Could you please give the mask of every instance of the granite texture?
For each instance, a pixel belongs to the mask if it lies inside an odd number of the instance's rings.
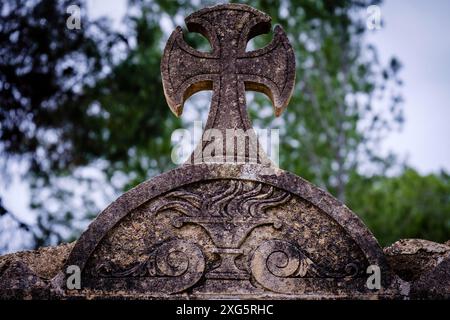
[[[384,249],[387,258],[390,265],[396,274],[402,279],[408,282],[407,290],[409,291],[408,295],[412,298],[450,298],[450,243],[440,244],[426,240],[418,239],[403,239]]]

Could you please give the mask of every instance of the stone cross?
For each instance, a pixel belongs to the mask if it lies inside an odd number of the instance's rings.
[[[274,38],[270,44],[261,49],[247,52],[246,47],[249,40],[258,35],[269,32],[271,28],[271,17],[251,7],[233,4],[229,4],[201,10],[192,14],[185,19],[188,31],[200,33],[208,39],[212,48],[212,52],[201,52],[192,48],[184,41],[181,27],[177,27],[168,40],[163,56],[161,67],[164,91],[169,107],[177,116],[181,115],[184,102],[193,94],[202,90],[213,90],[213,95],[210,111],[202,140],[196,152],[204,150],[214,132],[222,136],[223,154],[233,161],[239,156],[233,141],[226,141],[226,130],[233,130],[239,142],[246,144],[241,135],[244,132],[253,135],[252,126],[246,110],[245,89],[265,93],[272,101],[276,116],[280,115],[288,103],[294,87],[295,75],[295,61],[294,52],[284,31],[279,25],[274,28]],[[249,160],[252,156],[251,150],[258,150],[259,157],[254,160],[259,163],[266,159],[256,139],[250,140],[245,147],[244,160]],[[200,153],[202,161],[206,158]]]

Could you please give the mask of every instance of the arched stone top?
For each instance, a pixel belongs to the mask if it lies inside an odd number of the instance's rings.
[[[155,177],[141,184],[122,195],[102,212],[82,235],[71,252],[66,265],[77,265],[84,271],[90,268],[89,263],[95,252],[95,260],[102,261],[102,267],[94,272],[110,272],[114,271],[100,249],[102,241],[117,242],[119,238],[112,237],[116,230],[122,228],[128,216],[130,221],[136,221],[138,215],[146,214],[145,219],[156,222],[146,226],[140,238],[156,231],[151,229],[160,218],[155,214],[164,209],[170,212],[180,206],[188,209],[193,205],[193,209],[180,219],[171,219],[173,226],[180,229],[183,224],[202,226],[208,232],[207,241],[212,243],[214,248],[205,249],[202,243],[186,238],[183,233],[172,235],[160,243],[156,241],[146,249],[151,257],[158,273],[165,268],[169,270],[163,276],[178,276],[184,273],[190,280],[186,282],[179,278],[180,287],[169,281],[156,282],[133,278],[139,268],[133,264],[125,270],[116,271],[121,281],[96,279],[96,274],[89,270],[93,286],[108,288],[112,291],[120,289],[122,285],[128,284],[142,293],[155,294],[176,294],[188,289],[203,278],[221,277],[219,272],[206,273],[207,267],[212,263],[209,258],[214,254],[220,254],[217,270],[221,270],[220,264],[232,263],[237,256],[245,254],[244,268],[239,267],[234,271],[242,273],[243,280],[256,284],[256,289],[275,293],[285,293],[283,288],[288,288],[291,293],[297,295],[308,293],[310,289],[321,292],[329,286],[338,290],[363,291],[365,266],[377,264],[385,275],[383,281],[389,281],[390,272],[381,249],[376,240],[360,219],[347,207],[328,193],[296,175],[274,167],[251,164],[200,164],[183,166]],[[333,232],[334,241],[339,248],[337,257],[346,263],[354,259],[358,267],[358,283],[350,281],[352,270],[348,274],[332,275],[332,263],[327,267],[327,251],[317,241],[313,242],[303,227],[309,219],[320,215],[321,222],[315,219],[314,226],[324,226],[325,232]],[[237,200],[246,198],[256,203],[269,203],[257,209],[277,207],[264,216],[254,220],[254,226],[250,226],[235,217],[244,206],[236,206]],[[264,242],[249,239],[249,244],[234,241],[235,236],[227,238],[225,224],[247,228],[246,237],[255,227],[261,227],[255,234],[265,233],[264,225],[271,225],[271,231],[265,235]],[[202,201],[227,207],[227,216],[212,217],[205,214],[205,205]],[[177,271],[164,266],[168,264],[161,257],[168,257],[175,252],[196,256],[198,260],[183,256],[172,257],[184,267]],[[252,266],[260,264],[269,266],[271,262],[275,266],[288,264],[295,274],[283,274],[288,270],[276,271],[269,268],[265,270],[254,270]],[[280,223],[273,220],[273,212],[283,215]],[[284,256],[271,255],[270,248],[275,252],[282,250]],[[188,265],[184,261],[190,261],[195,272],[190,274]],[[315,262],[310,250],[320,252]],[[245,293],[252,298],[253,290],[247,288]],[[211,212],[223,210],[218,207],[212,207]],[[283,223],[288,229],[278,231]],[[309,250],[304,250],[299,243],[304,243]],[[214,193],[217,198],[213,199],[209,192]],[[59,276],[60,280],[64,278],[62,271]],[[196,202],[191,198],[198,198],[200,202]],[[328,282],[334,278],[339,278],[334,282]],[[295,211],[301,212],[302,218],[298,215]],[[214,294],[209,287],[208,294]],[[341,246],[349,246],[348,251]],[[251,271],[244,273],[246,267]],[[226,272],[232,272],[229,266]],[[260,259],[267,259],[266,264]],[[311,273],[307,274],[308,266]]]

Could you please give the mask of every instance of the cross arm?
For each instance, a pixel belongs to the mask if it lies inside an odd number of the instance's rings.
[[[274,37],[270,44],[263,48],[241,54],[236,60],[238,76],[245,82],[245,89],[265,93],[272,102],[276,117],[281,114],[288,104],[294,88],[295,78],[295,58],[293,49],[284,31],[280,26],[276,26],[274,30]]]
[[[212,53],[198,51],[189,46],[184,39],[181,27],[177,27],[171,35],[164,51],[161,66],[162,81],[165,96],[170,108],[175,115],[180,116],[182,112],[184,101],[197,92],[203,90],[211,90],[214,77],[220,72],[220,68],[217,57]]]

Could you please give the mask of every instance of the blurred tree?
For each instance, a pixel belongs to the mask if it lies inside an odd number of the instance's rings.
[[[366,177],[355,174],[350,179],[347,190],[347,205],[352,208],[359,208],[358,212],[367,225],[383,245],[391,244],[401,238],[416,238],[431,239],[438,242],[444,242],[450,239],[450,176],[444,172],[422,176],[411,168],[406,168],[401,175],[394,177],[386,177],[381,175]]]

